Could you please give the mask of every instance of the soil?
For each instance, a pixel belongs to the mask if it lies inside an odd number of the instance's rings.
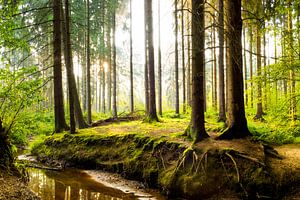
[[[126,193],[133,193],[137,196],[139,196],[139,199],[156,200],[162,200],[167,199],[158,193],[160,192],[146,188],[146,186],[140,182],[135,181],[131,180],[127,180],[122,177],[118,174],[112,173],[96,170],[84,170],[85,173],[89,174],[92,178],[98,182],[99,182],[108,187],[118,189]]]
[[[5,170],[5,172],[0,170],[0,200],[18,200],[22,199],[23,200],[40,200],[40,198],[35,195],[27,186],[24,180],[23,180],[17,176],[13,175],[9,175]]]

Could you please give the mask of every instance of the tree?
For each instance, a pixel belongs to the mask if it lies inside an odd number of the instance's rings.
[[[181,41],[182,45],[181,43],[182,63],[182,77],[183,91],[182,89],[183,95],[183,113],[186,113],[186,87],[185,66],[185,49],[184,30],[185,26],[184,25],[184,0],[181,0]]]
[[[228,88],[228,96],[227,103],[228,107],[227,128],[217,139],[224,139],[241,138],[246,137],[251,135],[248,129],[247,125],[247,121],[245,116],[244,101],[243,79],[242,44],[242,30],[241,7],[241,0],[233,0],[231,1],[226,1],[225,7],[226,11],[227,27],[227,36],[228,46],[227,50],[229,55],[227,70]]]
[[[262,120],[263,111],[262,100],[262,63],[261,58],[262,60],[261,51],[261,23],[258,21],[256,24],[256,40],[257,66],[257,76],[258,80],[257,85],[257,112],[254,118],[258,120]],[[262,8],[261,3],[259,0],[257,3],[256,9],[257,17],[260,18],[261,8]]]
[[[113,55],[112,59],[113,63],[113,72],[112,70],[113,76],[113,94],[112,99],[113,97],[112,104],[112,113],[114,118],[117,118],[117,79],[116,70],[117,66],[116,61],[116,7],[115,3],[113,7],[112,22],[112,32],[113,36],[112,37]]]
[[[53,70],[54,76],[54,105],[55,127],[55,132],[58,133],[68,129],[65,118],[63,97],[62,78],[62,71],[61,54],[62,56],[61,47],[61,42],[62,44],[61,35],[61,0],[53,0],[53,48],[54,54],[53,52],[54,60],[54,72]]]
[[[222,121],[224,122],[226,121],[225,106],[225,93],[224,74],[224,7],[223,0],[219,0],[218,2],[219,8],[218,22],[219,26],[218,30],[219,42],[219,56],[218,63],[219,69],[218,73],[219,77],[219,112],[218,121]]]
[[[175,22],[175,55],[175,112],[178,116],[179,114],[179,79],[178,72],[179,74],[178,65],[179,65],[178,62],[178,27],[177,8],[178,0],[175,0],[174,4],[175,6],[174,16]]]
[[[191,121],[187,131],[188,136],[192,138],[194,142],[198,142],[204,139],[209,137],[205,130],[204,117],[204,74],[205,56],[204,52],[205,46],[205,29],[204,0],[192,0],[192,59],[193,57],[192,64],[192,108]]]
[[[76,85],[77,84],[73,85],[72,78],[74,78],[72,60],[71,44],[70,35],[70,27],[69,22],[70,24],[69,13],[69,1],[65,0],[65,12],[63,12],[63,8],[62,7],[60,8],[63,18],[62,23],[63,21],[62,26],[64,31],[63,36],[64,34],[64,50],[65,56],[64,54],[65,60],[65,64],[67,72],[68,87],[69,101],[70,122],[70,134],[74,134],[76,129],[75,125],[74,112],[74,94],[73,96],[74,90],[74,86],[76,91]]]
[[[152,7],[152,0],[145,0],[145,10],[147,18],[146,17],[147,32],[146,30],[147,35],[148,43],[149,68],[149,107],[148,120],[151,121],[158,121],[156,110],[155,84],[154,57],[153,37],[153,26]]]
[[[159,115],[162,116],[162,66],[161,43],[161,13],[160,4],[160,0],[158,0],[158,105]]]
[[[134,112],[134,94],[133,87],[134,89],[133,84],[133,55],[132,38],[132,28],[133,24],[132,19],[132,0],[130,0],[129,5],[130,3],[130,111],[133,112]]]
[[[86,10],[87,14],[86,18],[87,22],[86,42],[86,73],[87,77],[86,81],[87,87],[87,123],[90,124],[92,123],[91,104],[91,77],[90,70],[91,72],[90,66],[91,68],[90,53],[90,7],[89,0],[86,0]]]

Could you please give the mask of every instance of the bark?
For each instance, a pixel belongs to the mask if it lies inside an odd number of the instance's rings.
[[[76,91],[76,85],[73,85],[72,80],[72,75],[74,79],[75,80],[73,72],[72,58],[71,45],[70,35],[70,31],[69,6],[69,1],[65,0],[65,12],[63,12],[63,8],[62,7],[60,8],[62,12],[61,11],[63,18],[62,23],[64,39],[64,50],[65,56],[64,54],[65,59],[65,63],[67,74],[68,87],[69,99],[69,104],[70,124],[70,134],[74,134],[76,129],[75,125],[74,112],[74,91],[74,86]]]
[[[250,40],[250,45],[249,49],[250,53],[250,105],[252,109],[253,107],[253,102],[254,104],[253,95],[253,40],[252,27],[249,28]]]
[[[86,68],[87,78],[86,82],[87,86],[87,123],[90,124],[92,123],[91,104],[92,104],[91,99],[91,78],[90,69],[91,65],[90,60],[90,9],[89,0],[86,1],[87,19],[87,27],[86,44],[86,58],[87,64]]]
[[[155,79],[154,56],[153,37],[153,26],[152,7],[152,0],[146,0],[147,3],[146,4],[145,9],[146,7],[147,19],[146,18],[147,26],[147,34],[148,42],[149,62],[149,110],[148,119],[151,121],[158,121],[158,119],[156,111],[156,106],[155,87]]]
[[[76,131],[74,131],[75,126],[73,127],[72,128],[71,116],[73,115],[75,118],[77,126],[81,129],[85,128],[89,127],[88,126],[84,120],[84,119],[80,105],[79,97],[78,92],[76,88],[76,83],[74,74],[73,70],[72,53],[71,49],[70,28],[69,22],[70,20],[66,13],[70,13],[69,12],[66,8],[65,13],[65,21],[62,21],[64,46],[64,55],[67,73],[68,82],[69,88],[69,98],[70,104],[69,102],[70,109],[70,119],[71,133]],[[73,105],[73,108],[71,108],[71,105]],[[74,110],[72,112],[71,109],[72,109]],[[61,13],[63,14],[63,10]],[[64,7],[67,8],[67,6]],[[74,112],[73,114],[71,113]]]
[[[175,22],[175,55],[175,112],[178,116],[179,114],[179,84],[178,67],[178,34],[178,25],[177,12],[177,8],[178,0],[175,0],[174,4],[175,6],[174,16]]]
[[[248,77],[247,70],[247,58],[246,54],[247,56],[246,45],[246,30],[244,27],[243,36],[243,41],[244,55],[243,53],[244,59],[244,80],[245,96],[245,106],[248,106],[248,93],[247,95],[248,86],[247,79],[248,79],[247,75]]]
[[[204,75],[205,55],[204,51],[205,45],[205,29],[204,0],[192,0],[192,45],[193,46],[192,53],[192,81],[193,79],[192,86],[192,110],[190,127],[188,129],[188,136],[192,138],[194,142],[198,142],[204,139],[209,137],[205,130],[204,117]]]
[[[158,1],[158,105],[159,115],[162,116],[162,66],[161,49],[161,22],[160,24],[161,16],[160,5],[160,1]]]
[[[288,34],[288,50],[289,48],[288,55],[288,60],[289,60],[288,64],[291,65],[294,59],[293,52],[294,47],[293,46],[293,33],[292,10],[293,12],[292,5],[292,1],[290,0],[288,2],[288,24],[287,22],[288,28],[287,26]],[[293,68],[291,66],[291,70],[289,71],[290,97],[290,112],[291,120],[294,121],[297,119],[296,114],[296,103],[295,90],[296,86],[295,79],[295,72]]]
[[[134,112],[134,95],[133,78],[133,55],[132,38],[132,28],[133,24],[132,19],[132,0],[130,0],[130,111],[133,112]]]
[[[113,29],[112,34],[113,32],[113,45],[112,43],[113,49],[113,59],[112,57],[113,63],[113,99],[112,104],[113,108],[113,117],[116,118],[117,118],[117,82],[116,67],[117,69],[116,62],[116,19],[115,21],[116,15],[116,8],[114,8],[112,19],[113,24],[112,25]]]
[[[257,55],[257,76],[258,80],[257,87],[257,111],[255,116],[254,119],[261,120],[262,118],[263,113],[262,100],[262,73],[261,66],[262,68],[261,55],[261,37],[260,28],[260,24],[257,24],[256,31],[256,35],[257,33],[256,41],[257,47],[256,45]]]
[[[147,116],[149,112],[149,80],[148,59],[148,45],[147,28],[148,30],[147,21],[147,11],[146,13],[147,0],[144,0],[145,11],[144,12],[144,17],[145,35],[145,62],[144,71],[144,75],[145,83],[144,81],[145,91],[145,112]]]
[[[219,0],[219,14],[218,19],[219,27],[218,31],[219,39],[219,60],[218,58],[219,69],[218,73],[219,77],[219,112],[218,121],[222,121],[224,122],[226,121],[225,108],[225,96],[224,69],[224,7],[223,0]]]
[[[186,113],[186,82],[185,65],[185,48],[184,31],[184,27],[185,29],[184,22],[184,0],[181,0],[181,40],[182,44],[181,45],[182,50],[181,48],[182,58],[182,76],[183,98],[183,113]]]
[[[102,76],[101,74],[102,78],[102,96],[101,94],[102,98],[102,112],[105,113],[106,113],[106,101],[105,97],[106,89],[105,91],[106,86],[105,71],[104,65],[104,61],[103,59],[102,72]]]
[[[215,28],[213,28],[213,71],[212,69],[213,85],[214,85],[212,93],[213,93],[213,108],[216,109],[217,107],[217,64],[216,47],[216,37]],[[214,18],[214,24],[215,22],[215,16]]]
[[[62,78],[62,67],[61,58],[62,54],[61,49],[61,45],[62,41],[61,36],[61,10],[60,12],[61,4],[61,0],[53,0],[53,21],[54,19],[53,28],[53,48],[54,54],[53,52],[54,60],[54,105],[55,127],[55,132],[58,133],[68,129],[68,127],[66,123],[64,109],[63,95]]]
[[[247,121],[245,115],[244,102],[243,79],[243,73],[242,50],[242,30],[241,7],[241,0],[234,0],[230,1],[226,1],[225,7],[227,15],[227,36],[228,46],[227,50],[230,56],[228,62],[228,89],[228,113],[227,124],[228,128],[216,139],[225,139],[242,138],[251,135],[248,129],[247,125]]]
[[[111,93],[112,87],[111,89],[112,83],[111,76],[112,68],[111,51],[112,47],[111,49],[111,16],[108,12],[109,17],[107,31],[107,46],[108,50],[107,59],[108,64],[107,79],[107,111],[110,112],[111,112]]]

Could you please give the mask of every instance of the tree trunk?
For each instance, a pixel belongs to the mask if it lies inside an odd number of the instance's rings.
[[[245,95],[245,106],[248,106],[248,96],[247,92],[248,88],[247,77],[248,76],[247,73],[247,58],[246,54],[247,56],[246,43],[246,30],[244,27],[243,36],[243,44],[244,52],[243,50],[244,55],[243,53],[244,59],[244,79]]]
[[[192,0],[192,47],[193,45],[192,54],[193,61],[192,64],[192,110],[191,121],[190,126],[187,131],[188,132],[188,136],[192,138],[194,142],[198,142],[204,139],[209,137],[205,130],[204,117],[204,76],[205,54],[204,50],[205,46],[205,27],[204,0]]]
[[[213,108],[216,109],[217,107],[217,64],[216,47],[216,32],[214,27],[213,30],[213,71],[212,69],[213,81],[212,79],[214,87],[213,88]],[[214,17],[214,24],[215,22],[215,15]]]
[[[63,97],[62,76],[62,67],[61,58],[62,54],[61,49],[61,42],[62,44],[61,37],[61,9],[60,11],[61,5],[61,0],[53,0],[53,16],[54,20],[53,27],[53,48],[54,54],[53,52],[54,60],[54,102],[55,128],[55,132],[58,133],[68,129],[65,118]]]
[[[188,58],[187,77],[187,97],[188,105],[191,106],[191,98],[192,100],[191,93],[192,89],[191,88],[191,39],[190,41],[191,35],[191,29],[188,29],[188,33],[189,33],[187,37],[187,46],[188,44],[187,48]],[[187,14],[187,21],[190,22],[190,12],[186,12]],[[188,9],[190,6],[189,1],[187,2],[188,4]]]
[[[87,74],[87,95],[87,123],[90,124],[92,123],[91,104],[91,81],[90,66],[91,68],[90,59],[90,9],[89,0],[86,1],[87,19],[87,27],[86,50],[86,54],[87,68],[86,66]]]
[[[107,79],[107,111],[110,112],[111,112],[111,88],[112,84],[111,77],[112,67],[111,50],[111,14],[109,13],[107,13],[109,17],[107,18],[109,18],[107,24],[108,22],[107,29],[107,46],[108,50],[107,59],[108,64]]]
[[[253,108],[254,101],[253,96],[254,96],[253,93],[253,36],[252,29],[251,25],[249,29],[250,39],[250,45],[249,49],[250,53],[250,107]]]
[[[293,29],[292,14],[293,10],[292,5],[292,1],[290,0],[288,0],[288,20],[287,24],[288,36],[288,60],[289,60],[288,64],[291,65],[294,59],[293,54],[294,49],[293,44]],[[291,120],[294,121],[296,120],[296,103],[295,90],[296,86],[295,79],[295,72],[292,66],[291,69],[289,72],[290,98],[290,112]]]
[[[69,12],[66,8],[65,13],[65,21],[62,21],[64,46],[64,52],[65,62],[67,73],[68,82],[69,88],[69,98],[70,104],[69,102],[70,110],[70,124],[71,128],[70,133],[75,132],[75,124],[73,128],[72,126],[71,118],[72,114],[75,117],[76,123],[80,129],[87,128],[88,126],[84,120],[80,104],[78,92],[76,87],[76,83],[74,74],[73,69],[72,54],[70,32],[70,20],[67,14]],[[73,109],[75,110],[71,111],[71,105],[73,105]],[[63,10],[61,7],[62,12],[60,13],[64,14]],[[67,8],[67,5],[64,7]],[[71,113],[74,112],[74,114]]]
[[[158,105],[159,115],[162,116],[162,69],[161,46],[161,22],[160,24],[161,17],[160,4],[160,0],[158,0],[158,96],[159,94],[158,101]]]
[[[113,25],[113,32],[112,30],[113,36],[113,99],[112,103],[113,109],[113,117],[116,118],[117,118],[117,79],[116,70],[117,66],[116,61],[116,7],[115,7],[113,12],[113,16],[112,23],[113,21],[112,27]]]
[[[133,55],[132,38],[132,28],[133,24],[132,19],[132,0],[130,0],[130,111],[133,112],[134,112],[134,93],[133,89],[134,91],[133,82]]]
[[[67,73],[68,88],[69,98],[69,102],[70,122],[70,133],[74,135],[76,128],[75,129],[74,109],[74,94],[73,96],[74,86],[76,90],[76,85],[73,85],[72,81],[71,80],[73,75],[74,80],[75,78],[73,72],[72,56],[71,47],[70,32],[69,5],[69,0],[65,0],[65,12],[63,12],[63,8],[61,7],[62,18],[63,18],[62,23],[64,39],[64,49],[65,65]]]
[[[218,121],[222,121],[224,122],[226,121],[225,106],[225,96],[224,69],[224,7],[223,0],[220,0],[218,1],[219,5],[219,14],[218,19],[219,27],[218,31],[219,39],[219,61],[218,59],[219,65],[219,90],[219,112]]]
[[[247,121],[245,115],[244,102],[243,79],[243,73],[242,50],[242,30],[241,7],[241,0],[233,0],[231,1],[226,1],[225,7],[227,15],[227,28],[228,46],[227,50],[230,56],[228,62],[227,71],[228,69],[228,104],[228,113],[227,124],[228,128],[217,139],[223,139],[242,138],[251,135],[248,129],[247,125]]]
[[[148,0],[144,0],[145,11],[144,12],[144,17],[145,35],[145,61],[144,72],[144,76],[145,82],[144,80],[145,90],[145,112],[147,116],[149,113],[149,72],[148,67],[149,63],[147,62],[149,61],[148,54],[148,43],[147,28],[148,30],[147,21],[147,14],[146,9],[147,3],[146,1]]]
[[[175,112],[178,116],[179,114],[179,86],[178,65],[178,25],[177,12],[177,8],[178,0],[175,0],[174,4],[175,6],[174,16],[175,22],[175,31],[174,29],[175,35]]]
[[[182,54],[182,76],[183,98],[183,113],[186,113],[186,82],[185,65],[185,48],[184,31],[184,27],[185,29],[184,22],[184,0],[181,0],[181,34],[182,50],[181,48]]]
[[[152,7],[152,0],[146,0],[146,7],[145,5],[147,16],[147,20],[146,18],[147,26],[147,34],[148,42],[149,62],[149,110],[148,119],[151,121],[158,121],[158,119],[156,111],[156,106],[155,87],[155,77],[154,56],[153,37],[153,26]]]
[[[261,120],[262,118],[263,113],[262,100],[262,80],[261,63],[261,37],[260,28],[260,24],[257,24],[256,30],[257,38],[256,36],[256,41],[257,47],[256,45],[257,55],[257,76],[258,80],[257,87],[257,111],[255,116],[254,119]]]

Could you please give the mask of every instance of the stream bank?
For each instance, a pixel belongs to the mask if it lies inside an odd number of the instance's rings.
[[[53,166],[65,168],[74,167],[85,169],[97,169],[120,174],[125,178],[139,181],[148,187],[158,188],[166,195],[172,198],[179,197],[190,199],[218,199],[222,198],[239,199],[283,199],[298,189],[300,181],[299,173],[300,165],[289,167],[285,166],[285,158],[277,155],[275,150],[250,139],[226,141],[218,141],[210,139],[193,146],[188,142],[181,139],[171,139],[165,136],[156,137],[139,133],[106,135],[98,133],[91,128],[74,135],[66,134],[59,134],[48,137],[43,141],[34,145],[32,149],[32,154],[37,156],[39,161]]]

